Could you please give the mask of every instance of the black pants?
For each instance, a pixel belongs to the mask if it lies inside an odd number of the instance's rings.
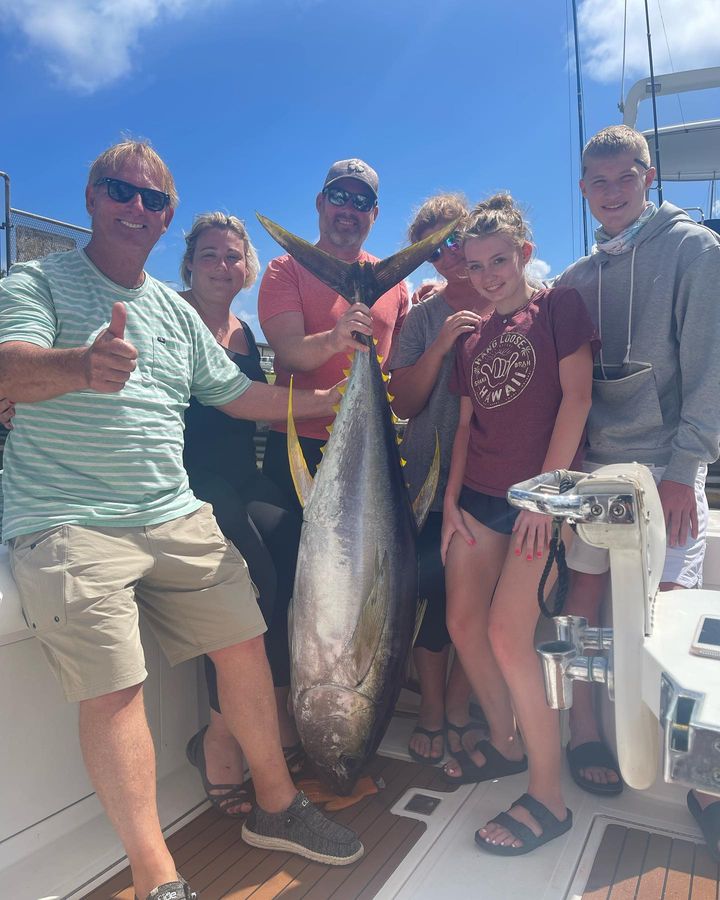
[[[435,652],[440,652],[451,640],[446,623],[446,604],[445,575],[440,552],[442,512],[430,512],[417,541],[419,576],[419,599],[428,601],[421,626],[414,647],[419,647]]]
[[[298,499],[292,479],[289,466],[287,446],[287,437],[285,433],[270,431],[268,435],[263,462],[263,473],[276,485],[280,488],[290,509],[294,510],[302,517],[302,508]],[[313,478],[322,459],[321,449],[325,444],[327,440],[299,437],[299,442],[310,473]]]
[[[266,648],[275,687],[289,686],[290,677],[287,614],[293,588],[301,525],[301,518],[292,510],[275,484],[259,472],[237,486],[213,472],[197,470],[190,473],[190,484],[196,496],[212,505],[215,517],[222,532],[237,548],[247,562],[250,575],[259,592],[259,604],[268,628],[265,638]],[[205,664],[210,704],[213,709],[219,712],[216,671],[213,662],[206,655]]]

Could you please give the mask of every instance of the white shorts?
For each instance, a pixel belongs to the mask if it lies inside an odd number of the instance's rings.
[[[695,492],[697,505],[698,533],[697,539],[690,536],[684,546],[667,547],[664,567],[661,582],[678,584],[685,588],[701,587],[708,520],[708,505],[705,493],[705,482],[707,474],[707,465],[699,465],[695,484]],[[591,546],[576,535],[566,557],[567,567],[575,571],[587,574],[602,574],[609,570],[609,553],[607,549]],[[665,467],[647,466],[657,483],[661,480]],[[587,462],[582,469],[587,472],[595,471],[601,466]]]

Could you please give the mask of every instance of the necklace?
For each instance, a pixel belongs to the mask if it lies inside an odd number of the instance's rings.
[[[540,292],[539,290],[533,290],[533,292],[525,303],[511,311],[505,313],[501,313],[496,310],[493,311],[493,315],[500,317],[503,325],[508,324],[513,317],[519,312],[527,308]]]

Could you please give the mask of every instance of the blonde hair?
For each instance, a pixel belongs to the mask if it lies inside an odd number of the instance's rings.
[[[508,235],[513,243],[521,245],[532,240],[529,226],[517,204],[509,193],[498,193],[477,204],[469,214],[462,227],[461,234],[463,239],[487,237],[496,234],[503,234]]]
[[[647,140],[642,134],[634,129],[624,125],[615,125],[603,129],[592,137],[585,146],[582,153],[582,172],[584,176],[588,158],[613,156],[628,152],[633,153],[636,161],[646,169],[651,168],[651,159]]]
[[[408,229],[408,238],[411,243],[417,242],[424,231],[431,232],[442,224],[467,215],[469,208],[468,199],[462,193],[442,193],[426,199],[415,212],[411,223]]]
[[[94,186],[98,179],[116,174],[127,160],[131,158],[140,158],[159,178],[163,191],[170,196],[170,208],[175,209],[179,202],[179,198],[173,177],[167,165],[146,139],[138,140],[128,139],[112,146],[99,155],[91,165],[88,177],[88,185]]]
[[[254,284],[259,274],[260,266],[258,255],[249,238],[244,222],[236,217],[219,211],[198,214],[193,222],[190,232],[185,235],[186,248],[181,262],[180,273],[183,284],[188,288],[191,283],[191,270],[188,266],[193,260],[198,239],[203,232],[212,228],[224,231],[230,231],[234,233],[242,240],[245,258],[246,272],[243,288],[249,288]]]

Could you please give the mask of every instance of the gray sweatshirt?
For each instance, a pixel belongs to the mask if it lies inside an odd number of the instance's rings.
[[[699,464],[718,459],[720,435],[720,240],[714,232],[694,222],[686,213],[666,201],[639,233],[634,248],[618,256],[599,251],[572,264],[554,283],[579,290],[602,338],[602,354],[595,366],[592,409],[589,416],[587,461],[603,464],[632,461],[666,467],[663,478],[692,486]]]

